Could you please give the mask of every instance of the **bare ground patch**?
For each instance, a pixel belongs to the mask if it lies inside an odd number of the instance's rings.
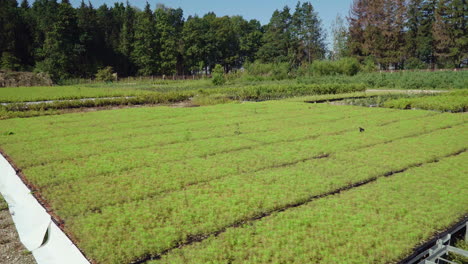
[[[27,251],[27,250],[20,241],[14,224],[8,209],[6,207],[0,196],[0,263],[19,264],[37,264],[31,252]]]

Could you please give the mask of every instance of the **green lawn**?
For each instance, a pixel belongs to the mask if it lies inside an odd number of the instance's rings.
[[[139,108],[6,120],[0,121],[0,148],[13,159],[29,180],[35,184],[57,214],[64,220],[67,230],[71,232],[86,255],[99,263],[127,263],[151,257],[162,258],[157,261],[172,263],[386,263],[399,260],[438,230],[444,229],[468,212],[465,154],[468,144],[467,122],[466,115],[421,111],[406,111],[391,109],[271,101],[259,103],[228,104],[195,108]],[[351,188],[338,195],[314,198],[343,188]],[[362,186],[354,186],[363,182],[371,182]],[[358,132],[361,126],[366,132]]]

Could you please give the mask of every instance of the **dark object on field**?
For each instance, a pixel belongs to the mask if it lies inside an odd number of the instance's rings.
[[[359,130],[360,132],[364,132],[366,130],[364,128],[360,127],[359,126]]]

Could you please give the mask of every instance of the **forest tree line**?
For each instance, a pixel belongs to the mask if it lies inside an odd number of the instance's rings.
[[[127,3],[116,3],[112,6],[103,5],[97,8],[83,1],[76,9],[66,0],[37,0],[32,3],[24,0],[19,3],[15,0],[2,0],[0,4],[0,69],[48,72],[55,80],[71,78],[92,78],[99,69],[110,65],[120,76],[193,74],[210,72],[218,63],[227,71],[241,68],[244,64],[257,61],[261,63],[287,63],[293,67],[307,65],[316,60],[329,59],[335,60],[346,57],[355,57],[361,62],[374,64],[383,69],[463,67],[468,61],[468,35],[467,28],[468,8],[466,0],[354,0],[350,13],[346,20],[338,16],[333,26],[333,48],[329,52],[325,43],[326,35],[320,19],[310,2],[298,2],[294,9],[287,7],[274,11],[269,23],[265,25],[254,19],[249,21],[240,16],[217,16],[213,13],[184,17],[182,9],[158,5],[153,8],[147,3],[143,11]]]
[[[349,26],[346,33],[347,37],[347,51],[349,55],[354,56],[362,60],[370,56],[384,69],[392,66],[398,69],[405,68],[457,68],[468,65],[468,4],[466,0],[355,0],[352,7],[348,18]]]

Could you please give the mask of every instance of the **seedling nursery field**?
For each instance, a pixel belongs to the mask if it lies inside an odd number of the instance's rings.
[[[0,147],[33,187],[33,192],[47,203],[53,215],[60,219],[62,227],[89,259],[96,263],[387,263],[397,262],[412,253],[413,249],[463,218],[468,211],[467,151],[468,141],[467,115],[417,110],[405,110],[324,104],[310,104],[298,101],[268,101],[218,105],[192,108],[144,107],[4,120],[0,121]]]

